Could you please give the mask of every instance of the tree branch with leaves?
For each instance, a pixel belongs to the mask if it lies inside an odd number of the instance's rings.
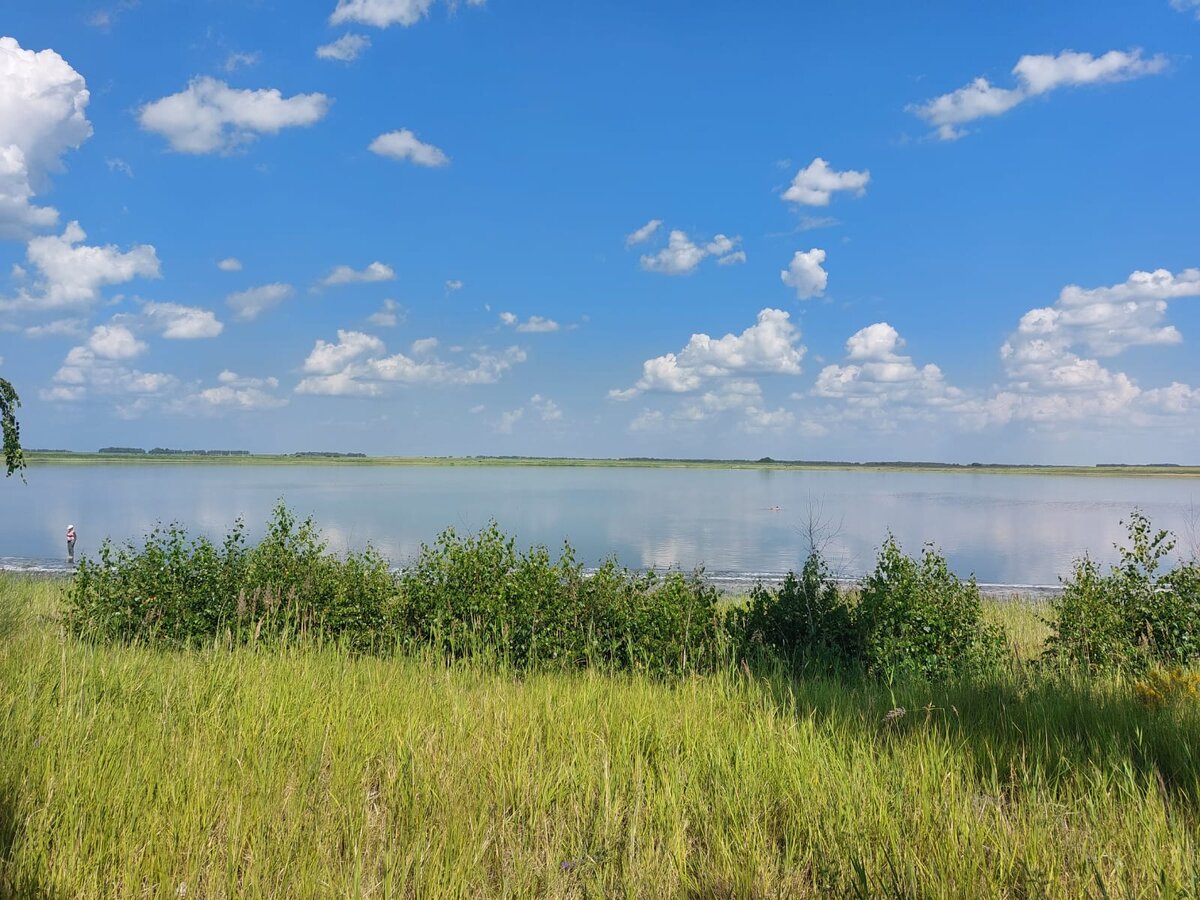
[[[25,468],[25,463],[20,441],[20,430],[15,411],[22,405],[17,392],[7,380],[0,378],[0,427],[3,433],[3,449],[6,477]]]

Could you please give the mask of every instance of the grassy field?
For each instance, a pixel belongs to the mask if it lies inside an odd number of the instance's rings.
[[[1037,609],[1013,602],[988,609],[1013,635],[1008,672],[983,684],[896,687],[740,670],[670,682],[593,673],[517,675],[468,665],[450,668],[422,659],[356,658],[333,647],[166,652],[127,646],[96,647],[65,638],[56,620],[62,583],[0,577],[0,897],[441,897],[520,896],[752,897],[799,896],[1195,897],[1200,891],[1200,718],[1194,709],[1153,710],[1139,704],[1121,680],[1072,681],[1039,674],[1029,661],[1046,634]]]
[[[238,466],[255,465],[338,466],[360,467],[364,466],[561,467],[754,469],[796,471],[898,471],[990,474],[1061,475],[1101,477],[1163,477],[1186,478],[1200,477],[1200,466],[1040,466],[952,465],[913,463],[859,463],[726,460],[612,459],[510,457],[297,457],[293,455],[257,455],[234,457],[38,452],[28,452],[25,459],[30,466],[55,465],[161,465]]]

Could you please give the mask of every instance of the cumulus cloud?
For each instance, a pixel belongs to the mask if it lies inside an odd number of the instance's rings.
[[[822,295],[827,287],[828,274],[822,267],[827,255],[823,249],[814,249],[807,251],[796,251],[787,269],[780,272],[780,276],[783,283],[795,290],[798,299],[808,299]]]
[[[461,290],[464,286],[464,281],[457,279],[450,279],[445,282],[445,288],[448,293],[452,293]]]
[[[659,219],[652,219],[644,225],[626,236],[625,241],[626,246],[630,247],[647,241],[663,224],[663,220]]]
[[[288,400],[275,394],[280,384],[275,377],[259,378],[241,376],[227,369],[219,374],[216,386],[199,390],[177,401],[171,408],[174,412],[209,414],[225,411],[257,411],[281,407],[287,404]]]
[[[59,213],[52,207],[38,206],[31,202],[36,194],[48,187],[49,174],[63,170],[62,157],[69,150],[78,147],[92,135],[92,127],[85,115],[90,96],[83,78],[56,52],[48,49],[39,52],[23,49],[13,37],[0,37],[0,238],[25,238],[33,231],[57,225]]]
[[[32,288],[23,290],[16,299],[0,302],[0,310],[37,310],[86,309],[98,301],[102,287],[129,282],[136,278],[159,278],[160,270],[155,248],[150,245],[136,245],[125,253],[113,245],[97,246],[84,244],[87,235],[77,222],[71,221],[61,235],[46,235],[33,238],[27,244],[26,258],[37,272]]]
[[[338,340],[336,344],[318,340],[303,366],[303,371],[310,374],[329,375],[342,370],[353,360],[370,353],[380,354],[384,352],[385,346],[382,340],[369,334],[354,331],[340,330],[337,333]]]
[[[192,80],[184,90],[144,105],[138,113],[142,129],[163,135],[175,152],[197,154],[232,151],[264,134],[276,134],[284,128],[310,126],[324,117],[331,103],[330,99],[322,93],[300,94],[285,98],[278,89],[245,90],[232,88],[225,82],[202,75]]]
[[[315,52],[318,58],[346,62],[351,62],[357,59],[372,44],[368,36],[352,33],[348,33],[330,43],[318,46]]]
[[[337,344],[318,340],[304,367],[309,374],[296,388],[297,393],[339,396],[379,396],[387,384],[464,385],[490,384],[497,381],[513,366],[525,361],[526,353],[518,347],[510,347],[500,353],[483,350],[470,354],[467,359],[444,360],[435,353],[437,342],[430,339],[416,342],[408,355],[401,353],[386,355],[383,343],[376,337],[359,332],[339,331]],[[452,354],[459,348],[451,348]]]
[[[708,379],[752,373],[775,374],[799,374],[806,347],[799,344],[800,334],[787,312],[767,307],[758,314],[756,323],[737,335],[730,333],[716,340],[703,333],[693,334],[686,346],[678,353],[669,353],[643,362],[642,376],[630,389],[609,391],[611,399],[627,400],[647,391],[682,393],[694,391],[703,386]]]
[[[325,287],[356,283],[375,283],[394,280],[396,276],[394,270],[388,265],[375,261],[362,270],[356,270],[347,265],[340,265],[334,268],[325,278],[321,280],[320,285]]]
[[[96,326],[86,342],[70,350],[52,380],[52,385],[40,392],[41,399],[53,402],[76,402],[87,398],[91,392],[110,395],[152,396],[164,393],[177,386],[178,379],[166,373],[144,372],[126,367],[125,363],[144,353],[148,346],[141,341],[124,325],[111,324]]]
[[[433,145],[420,141],[410,129],[401,129],[380,135],[371,142],[368,149],[375,154],[400,161],[408,161],[423,167],[442,167],[450,164],[450,159],[442,150]]]
[[[355,22],[379,28],[385,28],[395,24],[407,27],[415,24],[428,15],[437,0],[340,0],[330,18],[330,22],[335,25],[350,22]],[[466,0],[469,6],[483,6],[486,0]],[[442,0],[448,8],[453,9],[456,5],[455,0]]]
[[[97,326],[93,331],[86,345],[87,349],[100,358],[111,360],[122,360],[135,358],[147,350],[148,345],[137,339],[126,326],[109,324]]]
[[[834,192],[849,192],[858,197],[864,196],[870,177],[870,172],[850,170],[840,171],[834,170],[824,159],[817,157],[806,167],[799,170],[788,189],[783,193],[783,200],[800,205],[817,206],[828,206]]]
[[[1015,88],[996,87],[982,77],[955,91],[907,108],[935,128],[937,136],[943,140],[956,140],[968,133],[960,126],[981,118],[999,116],[1032,97],[1046,94],[1059,88],[1128,80],[1162,72],[1167,67],[1167,58],[1161,54],[1146,58],[1140,48],[1126,52],[1114,50],[1099,56],[1067,50],[1055,55],[1028,55],[1021,57],[1012,71],[1017,83]]]
[[[813,392],[814,396],[845,401],[852,405],[873,408],[886,404],[934,407],[946,406],[960,401],[964,396],[962,390],[948,386],[939,367],[933,364],[917,366],[910,357],[899,353],[906,343],[895,328],[884,321],[862,328],[846,341],[847,365],[826,365],[819,374]]]
[[[223,70],[228,73],[234,72],[240,68],[253,66],[258,64],[261,59],[261,54],[254,51],[247,52],[243,51],[233,51],[228,54],[222,66]]]
[[[1192,389],[1180,384],[1148,391],[1141,389],[1127,373],[1110,371],[1096,357],[1116,356],[1129,347],[1178,344],[1183,338],[1177,328],[1164,322],[1169,302],[1200,296],[1200,269],[1188,269],[1175,274],[1162,269],[1151,272],[1137,271],[1120,284],[1090,289],[1071,284],[1064,288],[1053,306],[1032,309],[1022,316],[1015,331],[1000,349],[1010,384],[986,404],[985,415],[992,420],[1032,419],[1036,421],[1129,415],[1147,412],[1174,413],[1193,401]]]
[[[641,266],[644,270],[670,275],[687,275],[692,273],[705,258],[714,257],[723,265],[745,261],[745,252],[736,249],[741,240],[740,236],[731,238],[721,233],[705,244],[697,244],[682,230],[671,230],[667,245],[656,253],[643,255],[640,260]]]
[[[512,434],[515,426],[524,416],[524,408],[518,408],[513,410],[503,412],[495,427],[496,431],[501,434]]]
[[[277,305],[294,294],[294,289],[290,284],[280,283],[272,283],[230,294],[226,299],[227,304],[234,312],[236,320],[243,321],[250,321],[255,319],[265,311]]]
[[[149,325],[160,332],[165,339],[200,339],[217,337],[222,333],[224,326],[216,317],[213,311],[196,307],[191,307],[173,303],[147,302],[142,307],[142,313]]]
[[[526,321],[521,322],[518,316],[510,312],[502,312],[499,317],[501,322],[505,325],[513,328],[517,331],[523,333],[548,333],[560,331],[561,327],[557,321],[537,315],[532,315]]]
[[[229,257],[219,261],[217,264],[218,269],[225,272],[232,272],[241,271],[243,268],[241,261],[233,257]]]
[[[388,298],[384,300],[381,308],[376,312],[367,318],[367,322],[378,327],[394,327],[405,320],[405,312],[396,300]]]

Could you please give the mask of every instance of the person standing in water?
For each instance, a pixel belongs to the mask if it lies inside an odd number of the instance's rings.
[[[68,560],[70,564],[74,564],[74,551],[76,540],[76,533],[74,525],[71,524],[67,526],[66,537]]]

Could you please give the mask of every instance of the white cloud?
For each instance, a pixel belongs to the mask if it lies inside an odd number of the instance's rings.
[[[23,49],[13,37],[0,37],[0,238],[25,238],[34,230],[55,226],[59,213],[53,208],[34,205],[31,201],[36,194],[48,187],[48,175],[63,169],[62,156],[70,149],[78,147],[93,134],[85,112],[90,98],[84,79],[56,52],[48,49],[38,52]]]
[[[663,224],[663,220],[659,219],[652,219],[644,225],[626,236],[625,241],[626,246],[630,247],[647,241]]]
[[[1173,9],[1182,12],[1193,12],[1197,21],[1200,21],[1200,0],[1170,0],[1170,4]]]
[[[222,333],[224,326],[216,317],[213,311],[196,307],[190,307],[174,303],[148,302],[141,307],[143,315],[151,326],[159,330],[165,339],[200,339],[217,337]]]
[[[523,418],[524,412],[524,408],[518,408],[513,410],[503,412],[496,426],[496,432],[503,434],[512,434],[515,424]]]
[[[640,260],[642,269],[669,275],[690,275],[706,257],[717,257],[720,264],[727,264],[745,261],[745,252],[735,249],[741,240],[740,236],[731,238],[723,234],[719,234],[702,246],[696,243],[682,230],[672,230],[669,235],[668,244],[657,253],[643,255]]]
[[[410,129],[403,129],[378,135],[367,148],[372,152],[399,161],[409,161],[422,167],[443,167],[450,164],[450,158],[436,146],[420,141]]]
[[[745,263],[747,258],[745,251],[739,250],[718,258],[718,265],[725,266],[729,265]]]
[[[164,373],[149,373],[127,368],[122,363],[141,355],[148,348],[145,343],[137,339],[126,326],[111,323],[95,327],[86,343],[71,349],[53,378],[52,386],[39,392],[42,399],[53,402],[76,402],[84,399],[92,392],[111,395],[130,395],[147,397],[167,393],[179,384],[174,376]]]
[[[904,405],[912,407],[943,407],[960,402],[964,395],[959,389],[948,386],[939,367],[932,364],[917,366],[910,357],[899,353],[906,343],[896,330],[885,321],[862,328],[846,341],[848,363],[844,365],[827,365],[819,374],[812,393],[819,397],[840,400],[857,407],[873,409],[888,405]],[[896,418],[880,418],[876,423],[894,428]]]
[[[824,159],[817,157],[809,165],[798,172],[787,190],[783,194],[783,200],[802,205],[827,207],[834,192],[851,192],[857,197],[863,196],[870,179],[870,172],[850,170],[841,171],[833,170]]]
[[[378,327],[394,327],[403,322],[406,316],[404,311],[398,302],[389,298],[384,300],[381,309],[367,318],[367,322]]]
[[[220,80],[203,76],[193,79],[183,91],[146,104],[138,113],[141,128],[164,136],[176,152],[198,154],[231,151],[263,134],[276,134],[284,128],[309,126],[323,118],[330,105],[330,99],[322,93],[298,94],[285,99],[278,89],[245,90],[232,88]]]
[[[346,265],[340,265],[334,268],[331,273],[321,280],[320,285],[325,287],[354,283],[375,283],[394,280],[396,276],[394,270],[388,265],[375,261],[362,270],[356,270]]]
[[[226,410],[239,411],[256,411],[281,407],[287,404],[288,400],[275,394],[280,382],[275,377],[257,378],[240,376],[228,369],[219,373],[218,385],[197,391],[175,402],[171,408],[174,412],[208,414]]]
[[[381,394],[386,384],[465,385],[495,383],[513,366],[526,360],[526,352],[515,346],[498,353],[483,350],[470,354],[469,361],[447,361],[434,354],[437,341],[426,339],[416,342],[408,355],[401,353],[385,356],[383,343],[377,338],[357,332],[338,331],[338,344],[318,341],[305,364],[305,371],[313,373],[299,383],[297,393],[349,396],[375,396]],[[452,354],[460,348],[450,348]]]
[[[410,353],[415,356],[419,356],[431,353],[438,348],[440,344],[439,340],[433,337],[414,340],[410,346]]]
[[[79,337],[86,331],[86,321],[82,319],[58,319],[42,325],[27,327],[24,331],[25,336],[34,338],[45,337]]]
[[[318,46],[315,52],[318,58],[346,62],[355,61],[371,44],[370,38],[364,35],[348,33],[330,43]]]
[[[149,345],[137,339],[126,326],[109,324],[95,327],[86,346],[97,357],[110,360],[123,360],[135,358],[147,350]]]
[[[996,87],[983,77],[977,78],[963,88],[907,108],[936,128],[938,137],[944,140],[954,140],[968,133],[959,126],[977,119],[1001,115],[1029,98],[1049,93],[1057,88],[1127,80],[1163,72],[1168,61],[1162,54],[1147,58],[1139,48],[1126,52],[1113,50],[1098,57],[1069,50],[1053,55],[1028,55],[1021,57],[1012,70],[1018,85],[1012,89]]]
[[[87,308],[98,301],[101,287],[128,282],[138,277],[159,278],[159,263],[154,246],[138,245],[123,253],[115,245],[97,246],[83,244],[86,234],[77,222],[71,221],[62,234],[33,237],[27,245],[26,256],[29,262],[39,273],[33,291],[23,290],[16,300],[0,301],[0,309],[50,310]]]
[[[394,24],[399,24],[406,27],[414,25],[429,14],[436,0],[340,0],[330,18],[330,22],[335,25],[347,22],[356,22],[380,28],[385,28]],[[483,6],[486,0],[466,0],[469,6]],[[452,10],[455,6],[455,0],[445,0],[446,5]]]
[[[1173,325],[1163,324],[1169,301],[1200,296],[1200,269],[1188,269],[1176,274],[1163,270],[1134,272],[1124,283],[1089,290],[1072,284],[1064,288],[1053,306],[1029,310],[1000,350],[1010,384],[983,405],[981,415],[988,421],[1028,420],[1046,422],[1085,419],[1107,419],[1132,422],[1150,413],[1169,414],[1185,410],[1194,400],[1193,388],[1177,383],[1165,388],[1142,390],[1127,373],[1110,371],[1096,359],[1081,355],[1084,351],[1100,356],[1115,356],[1129,347],[1178,344],[1183,337]]]
[[[342,370],[353,360],[370,353],[378,354],[384,352],[385,345],[379,338],[361,332],[338,330],[338,343],[334,344],[319,339],[302,367],[306,373],[321,375],[330,375]]]
[[[521,322],[517,316],[510,312],[503,312],[498,316],[503,324],[510,327],[521,333],[551,333],[561,330],[561,326],[557,321],[537,315],[531,315],[525,322]]]
[[[122,158],[106,158],[105,162],[110,172],[118,172],[130,178],[134,178],[134,173],[132,167]]]
[[[562,412],[560,407],[554,401],[539,394],[535,394],[530,398],[529,405],[541,418],[545,422],[559,421],[562,417]]]
[[[798,299],[808,299],[822,295],[827,287],[828,274],[822,267],[827,255],[823,249],[814,248],[808,251],[796,251],[787,270],[781,271],[780,276],[783,283],[795,290]]]
[[[219,261],[217,264],[218,269],[225,272],[230,272],[241,271],[243,268],[241,261],[233,257],[229,257]]]
[[[266,310],[280,303],[294,294],[294,289],[291,285],[283,283],[272,283],[230,294],[226,299],[227,305],[234,310],[235,318],[240,321],[249,321],[255,319]]]
[[[448,292],[456,292],[460,290],[464,287],[464,283],[462,280],[454,279],[450,279],[445,282],[445,287]]]
[[[728,334],[718,340],[702,333],[693,334],[686,346],[678,354],[670,353],[645,361],[642,376],[632,388],[608,392],[611,399],[626,400],[648,391],[683,393],[697,390],[709,379],[732,375],[753,373],[800,374],[805,348],[798,343],[800,334],[785,311],[767,308],[758,313],[756,324],[743,331],[740,335]]]
[[[234,72],[238,69],[244,67],[249,67],[258,64],[261,58],[261,54],[257,52],[247,52],[233,51],[228,54],[222,66],[223,70],[228,73]]]

